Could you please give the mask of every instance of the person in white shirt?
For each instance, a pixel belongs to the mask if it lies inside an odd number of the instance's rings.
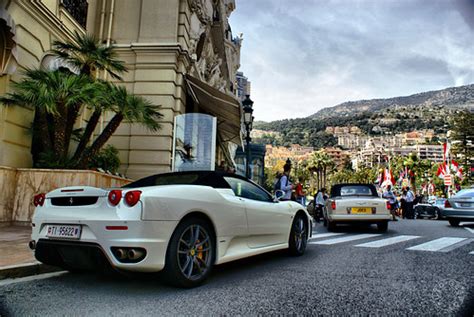
[[[404,196],[406,207],[406,216],[404,216],[408,219],[414,219],[414,213],[413,208],[415,197],[414,193],[411,191],[409,187],[407,187],[406,190],[406,192]]]
[[[289,175],[291,170],[291,165],[289,164],[285,164],[284,167],[284,171],[282,176],[280,179],[280,190],[284,192],[284,194],[280,200],[291,200],[293,185],[290,181],[289,179]]]
[[[390,205],[390,213],[391,211],[393,221],[397,221],[395,214],[395,210],[397,205],[397,199],[391,188],[391,185],[388,185],[385,192],[382,195],[382,197],[388,200]]]
[[[317,193],[315,197],[315,221],[318,222],[321,220],[319,219],[323,217],[323,209],[326,200],[324,196],[325,196],[326,192],[326,188],[321,188]]]

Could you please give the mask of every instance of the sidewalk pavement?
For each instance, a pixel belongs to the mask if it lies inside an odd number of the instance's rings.
[[[60,270],[59,268],[54,267],[40,263],[35,259],[33,251],[28,247],[28,243],[31,239],[31,227],[27,226],[10,226],[8,227],[0,227],[0,279],[21,277]]]

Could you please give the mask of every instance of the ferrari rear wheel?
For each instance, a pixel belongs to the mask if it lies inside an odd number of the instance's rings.
[[[291,255],[298,256],[303,255],[305,251],[307,243],[308,235],[308,227],[307,222],[302,215],[297,215],[294,220],[292,226],[290,233],[289,242],[289,251]]]
[[[215,254],[215,239],[212,233],[211,227],[205,220],[198,218],[188,218],[179,224],[172,236],[168,248],[164,272],[164,276],[170,284],[181,287],[189,288],[197,286],[204,282],[210,273],[214,264]]]

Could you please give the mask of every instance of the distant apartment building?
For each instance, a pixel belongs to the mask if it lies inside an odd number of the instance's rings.
[[[357,135],[362,134],[362,130],[359,127],[355,126],[342,127],[338,126],[328,126],[327,128],[326,126],[325,132],[331,134],[335,136],[346,134],[353,134]]]
[[[422,144],[432,140],[435,135],[435,134],[434,130],[429,129],[427,130],[420,130],[416,131],[408,132],[404,134],[404,145],[409,145]]]
[[[242,101],[244,100],[246,95],[250,95],[251,93],[251,83],[246,76],[244,76],[243,72],[237,72],[236,77],[237,88],[236,91],[237,98]]]
[[[331,147],[327,147],[329,148],[324,148],[323,150],[331,159],[335,164],[336,168],[341,169],[343,168],[345,163],[350,159],[350,152],[348,151],[343,150],[339,148]]]
[[[407,156],[411,153],[416,154],[420,159],[427,160],[439,163],[443,161],[443,145],[428,145],[419,144],[411,146],[404,146],[400,148],[396,148],[392,149],[393,154],[401,156]]]

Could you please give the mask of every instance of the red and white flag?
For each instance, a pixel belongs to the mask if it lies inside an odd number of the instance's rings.
[[[450,144],[449,142],[445,142],[443,145],[443,161],[447,161],[447,158],[449,154],[451,145]]]
[[[455,160],[452,160],[451,163],[451,169],[456,176],[461,179],[463,178],[463,173],[462,175],[463,170]]]
[[[444,179],[445,174],[447,174],[446,167],[446,162],[445,164],[444,162],[440,164],[437,171],[437,176],[443,179]]]

